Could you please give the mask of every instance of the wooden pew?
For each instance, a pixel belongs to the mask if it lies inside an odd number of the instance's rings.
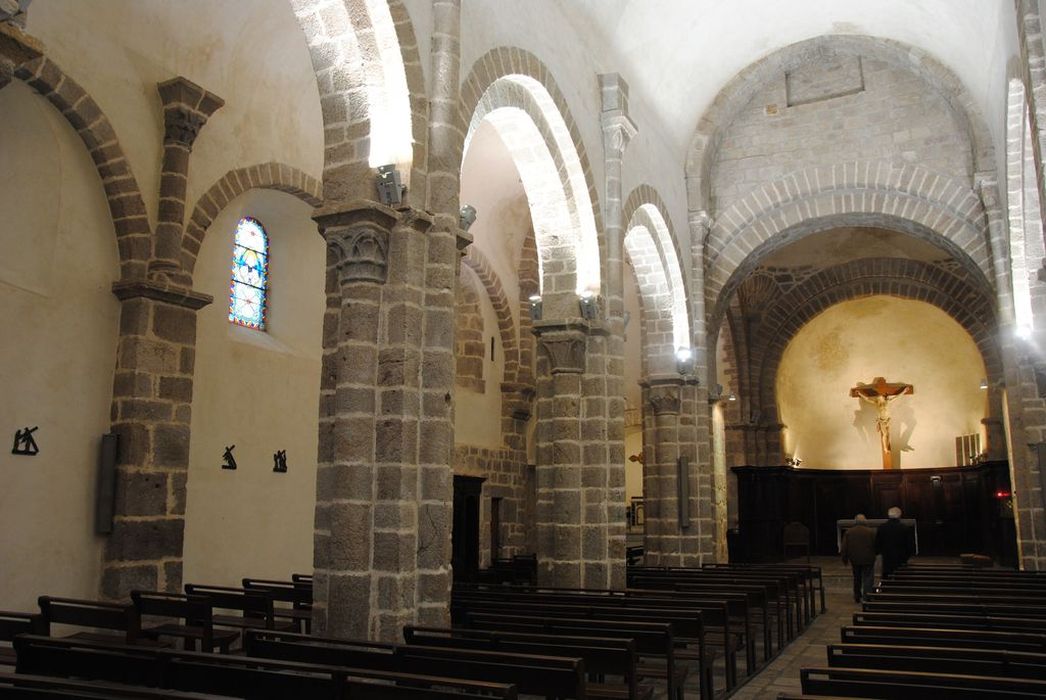
[[[488,613],[476,611],[467,611],[464,622],[469,629],[500,631],[512,631],[580,636],[620,637],[634,641],[640,661],[637,665],[637,676],[640,680],[648,678],[666,682],[667,696],[670,700],[682,700],[685,681],[688,674],[685,666],[677,661],[672,623],[620,620],[598,620],[586,618],[564,618],[515,615],[504,611]],[[712,698],[712,666],[707,658],[699,662],[699,683],[701,698]]]
[[[96,699],[119,700],[215,700],[229,697],[207,694],[178,692],[168,689],[155,689],[129,685],[43,676],[0,672],[0,697],[15,700],[92,700]]]
[[[198,647],[205,652],[211,652],[217,647],[221,653],[229,653],[231,645],[239,638],[239,633],[232,630],[214,630],[213,612],[210,602],[204,598],[171,593],[135,590],[131,592],[132,603],[140,622],[143,616],[153,616],[173,619],[141,629],[141,635],[151,638],[173,637],[182,640],[184,649],[192,651]]]
[[[570,636],[546,633],[474,630],[470,629],[423,627],[408,625],[403,630],[405,642],[410,645],[430,646],[573,657],[581,657],[589,675],[588,694],[590,698],[649,700],[653,695],[653,687],[638,684],[636,645],[635,640],[624,638],[584,636]],[[622,680],[616,683],[604,680],[608,676],[620,676]]]
[[[775,618],[778,628],[779,649],[784,647],[786,637],[790,641],[801,629],[801,608],[804,599],[799,592],[798,577],[791,574],[783,575],[746,573],[739,575],[728,569],[662,569],[643,567],[630,570],[628,574],[628,585],[635,588],[666,587],[687,584],[704,584],[729,589],[736,586],[763,586],[770,601],[774,601],[775,607],[768,610]]]
[[[457,700],[461,698],[493,697],[515,700],[517,691],[512,685],[422,674],[245,657],[105,644],[75,640],[63,640],[23,634],[14,641],[18,657],[18,672],[86,678],[191,692],[203,692],[232,697],[245,697],[254,700],[274,700],[288,698],[374,700]]]
[[[746,652],[746,670],[749,676],[756,671],[755,648],[748,594],[741,592],[684,592],[670,595],[661,590],[642,590],[576,589],[545,587],[491,587],[465,584],[455,586],[455,596],[470,596],[491,597],[505,601],[531,602],[535,601],[589,604],[623,607],[665,608],[671,610],[681,607],[696,607],[702,610],[702,620],[706,631],[705,638],[711,643],[708,632],[709,628],[722,627],[723,640],[718,640],[725,647],[727,637],[732,634],[730,630],[740,628]],[[724,602],[726,606],[727,623],[720,625]]]
[[[1029,698],[1046,696],[1046,682],[1026,679],[998,678],[968,675],[927,673],[923,672],[843,668],[805,668],[800,670],[803,694],[820,695],[839,695],[858,698],[880,698],[887,697],[893,700],[925,700],[929,698],[946,698],[950,700],[982,700],[986,697]]]
[[[273,597],[264,591],[251,591],[230,587],[193,584],[189,583],[183,587],[187,596],[208,600],[213,610],[237,611],[240,615],[212,614],[214,625],[248,629],[259,628],[292,630],[298,625],[292,621],[276,621]]]
[[[1046,653],[1046,633],[1010,632],[983,630],[920,628],[878,626],[845,626],[841,628],[840,638],[843,643],[892,644],[907,646],[978,647],[986,649],[994,649]]]
[[[676,652],[677,659],[691,658],[704,666],[708,665],[709,644],[705,637],[705,620],[709,619],[723,631],[722,646],[726,663],[726,683],[728,691],[737,684],[736,648],[725,603],[717,605],[709,603],[661,606],[641,602],[633,606],[609,605],[587,601],[539,600],[501,596],[469,596],[454,593],[451,607],[452,619],[459,620],[465,611],[503,612],[508,604],[514,613],[550,617],[587,618],[609,620],[656,621],[672,623],[677,644],[696,646],[693,656],[684,648]]]
[[[851,618],[854,626],[920,627],[935,628],[985,629],[1003,631],[1040,631],[1044,629],[1042,620],[1031,618],[1020,618],[974,615],[942,614],[929,614],[904,611],[906,612],[855,612]]]
[[[67,636],[77,639],[132,644],[150,644],[149,640],[140,639],[139,619],[132,605],[126,604],[46,596],[42,596],[37,600],[41,610],[41,629],[43,634],[52,635],[52,624],[59,624],[88,628],[92,630],[77,632]],[[99,632],[100,629],[112,632]]]
[[[964,601],[933,602],[925,600],[914,601],[908,600],[881,599],[865,602],[861,608],[867,612],[906,612],[936,614],[950,614],[1013,617],[1019,616],[1031,619],[1046,619],[1046,610],[1043,606],[1033,607],[1026,607],[1018,605]]]
[[[311,583],[289,581],[288,582],[262,579],[242,578],[243,590],[261,592],[272,598],[274,602],[274,616],[276,619],[285,618],[294,621],[297,631],[311,634],[311,627],[313,592]],[[275,605],[276,602],[291,603],[290,607]]]
[[[861,668],[871,668],[888,670],[921,671],[949,674],[964,674],[984,676],[1002,676],[1046,680],[1046,654],[972,648],[957,648],[851,644],[831,644],[827,646],[828,667]]]
[[[17,634],[45,634],[46,630],[42,616],[37,613],[28,613],[4,611],[0,611],[0,667],[7,666],[13,666],[15,662],[15,653],[11,644]]]
[[[816,596],[819,595],[820,609],[822,613],[826,611],[826,597],[821,568],[807,565],[799,565],[782,563],[778,564],[750,564],[713,563],[704,565],[704,568],[717,569],[727,569],[739,571],[780,571],[793,572],[799,575],[803,581],[808,596],[811,615],[817,615]]]
[[[293,633],[265,630],[248,630],[245,635],[245,650],[249,657],[325,664],[329,666],[373,668],[393,672],[412,672],[435,676],[452,676],[467,679],[514,684],[520,692],[554,698],[575,698],[585,700],[588,696],[584,664],[580,657],[572,657],[409,645],[315,637]]]

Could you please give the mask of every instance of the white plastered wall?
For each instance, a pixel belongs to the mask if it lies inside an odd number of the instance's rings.
[[[120,305],[109,289],[119,275],[118,253],[102,185],[84,146],[68,124],[48,103],[17,81],[0,91],[0,254],[0,327],[4,328],[0,354],[0,432],[5,445],[0,454],[0,597],[4,609],[34,611],[39,594],[93,598],[97,596],[102,538],[94,534],[94,508],[100,436],[108,431]],[[37,426],[38,455],[30,457],[10,454],[16,429]]]
[[[209,228],[196,269],[196,289],[214,296],[215,303],[199,311],[184,554],[184,581],[231,585],[244,576],[287,579],[292,572],[311,572],[318,433],[317,429],[324,292],[325,249],[306,204],[278,191],[252,190],[233,200]],[[234,231],[239,218],[249,215],[261,221],[270,237],[270,301],[267,331],[251,330],[228,322],[229,290]],[[238,470],[221,470],[224,447],[233,445]],[[288,473],[273,473],[275,451],[287,450]]]
[[[323,130],[316,81],[304,36],[287,0],[90,0],[36,0],[31,6],[27,31],[44,42],[48,55],[95,99],[112,123],[141,188],[150,216],[154,221],[162,150],[163,124],[156,84],[181,75],[226,100],[203,128],[193,148],[188,189],[189,214],[198,196],[233,168],[279,160],[319,179],[323,163]]]
[[[889,404],[894,465],[903,468],[954,466],[956,436],[980,432],[987,407],[986,392],[978,388],[985,375],[984,362],[974,342],[965,330],[944,312],[923,302],[877,295],[834,305],[805,325],[787,346],[778,369],[776,388],[781,419],[785,426],[785,454],[799,456],[807,468],[877,468],[881,466],[880,440],[875,425],[876,411],[872,406],[849,396],[849,389],[859,381],[869,383],[878,375],[890,382],[905,382],[914,385],[914,395],[900,397]]]

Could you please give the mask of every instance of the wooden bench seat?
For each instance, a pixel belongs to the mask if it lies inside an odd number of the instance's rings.
[[[973,630],[938,628],[922,628],[875,626],[845,626],[841,629],[840,638],[843,643],[890,644],[920,646],[980,647],[986,649],[994,649],[1046,653],[1046,634],[1039,634],[1023,632],[1005,632],[990,630]]]
[[[639,658],[637,665],[638,680],[650,679],[665,683],[668,699],[682,700],[684,684],[689,673],[686,665],[676,660],[677,651],[672,623],[625,620],[600,620],[585,618],[547,617],[516,615],[499,611],[489,613],[470,611],[465,614],[465,623],[469,628],[485,630],[534,632],[578,636],[597,635],[603,637],[619,637],[634,640]],[[709,659],[705,659],[706,665],[698,665],[701,698],[712,698],[712,668]]]
[[[147,646],[161,644],[155,640],[143,638],[140,633],[140,620],[134,608],[131,604],[45,596],[41,596],[38,600],[41,612],[41,634],[54,635],[53,625],[64,625],[88,629],[65,635],[70,638]]]
[[[191,651],[198,647],[205,652],[211,652],[216,648],[222,653],[229,653],[231,646],[239,639],[239,631],[215,629],[210,601],[204,598],[171,593],[135,590],[131,592],[132,603],[140,619],[151,616],[171,619],[161,623],[147,626],[140,631],[143,636],[158,639],[169,637],[182,640],[184,649]]]
[[[239,588],[195,584],[189,583],[184,588],[186,595],[207,600],[212,608],[213,625],[247,629],[270,629],[293,630],[298,626],[296,622],[289,620],[276,621],[273,597],[268,592],[256,590],[250,591]],[[238,611],[237,615],[214,612],[219,610]]]
[[[156,649],[23,635],[15,640],[19,673],[67,676],[191,692],[200,692],[260,700],[274,700],[288,698],[374,700],[456,700],[460,698],[500,698],[514,700],[517,694],[514,685],[371,668],[360,668],[175,650]]]
[[[435,676],[448,676],[513,684],[522,693],[558,698],[575,698],[582,700],[588,696],[584,662],[579,656],[564,657],[547,654],[517,653],[325,638],[270,630],[248,630],[245,635],[245,650],[250,657],[316,663],[333,666],[374,668],[394,672],[412,672]]]
[[[216,700],[230,697],[210,694],[179,692],[168,689],[154,689],[137,686],[96,681],[79,680],[46,676],[0,672],[0,697],[15,700],[69,700],[73,699],[84,700],[104,699],[109,700]]]
[[[242,578],[243,590],[261,592],[272,598],[274,602],[274,616],[278,619],[282,618],[293,621],[297,630],[307,634],[311,632],[312,607],[313,594],[311,582],[284,581],[248,578]],[[276,605],[276,603],[290,603],[289,607],[285,605]]]
[[[822,695],[839,695],[858,698],[890,698],[894,700],[926,700],[930,698],[946,698],[950,700],[982,700],[987,697],[1032,698],[1046,696],[1046,681],[953,674],[937,674],[924,672],[842,668],[805,668],[800,671],[803,694]]]
[[[43,634],[47,631],[42,615],[35,613],[29,613],[5,611],[0,611],[0,666],[13,666],[15,662],[15,652],[11,644],[16,636],[20,634]]]
[[[1046,680],[1046,654],[987,649],[975,647],[964,648],[857,644],[829,644],[827,648],[827,663],[829,667],[864,668],[916,671],[951,674],[966,674],[984,676],[1007,676],[1040,680]]]
[[[588,693],[589,698],[651,700],[654,687],[638,683],[636,670],[637,660],[635,640],[625,638],[584,636],[572,636],[550,633],[491,631],[469,629],[422,627],[407,625],[403,631],[405,643],[426,646],[445,646],[449,648],[476,649],[562,656],[582,658],[589,676]],[[615,683],[604,680],[608,676],[620,676],[622,681]]]

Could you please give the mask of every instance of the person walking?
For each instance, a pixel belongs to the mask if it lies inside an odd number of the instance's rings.
[[[875,540],[875,552],[882,555],[882,578],[888,577],[898,568],[907,562],[914,553],[914,546],[911,529],[901,522],[901,508],[893,507],[888,510],[888,521],[878,528]]]
[[[874,589],[874,572],[876,556],[876,530],[868,525],[864,514],[856,514],[855,519],[855,526],[847,530],[844,534],[841,547],[843,564],[851,564],[853,573],[853,592],[855,602],[862,602]]]

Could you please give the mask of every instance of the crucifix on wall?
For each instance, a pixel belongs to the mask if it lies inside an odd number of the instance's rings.
[[[888,410],[889,403],[900,396],[914,393],[913,385],[901,382],[889,383],[882,377],[876,377],[870,385],[860,382],[850,390],[850,396],[872,404],[877,410],[876,426],[880,436],[883,470],[893,469],[890,435],[890,418]]]

